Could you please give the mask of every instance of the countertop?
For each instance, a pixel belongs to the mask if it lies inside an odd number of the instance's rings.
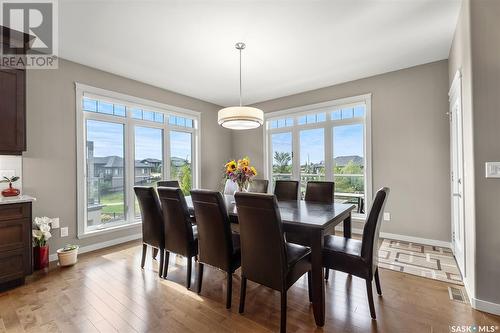
[[[21,195],[14,197],[4,197],[0,195],[0,205],[7,204],[13,204],[18,203],[31,202],[36,201],[36,198],[33,197],[28,195]]]

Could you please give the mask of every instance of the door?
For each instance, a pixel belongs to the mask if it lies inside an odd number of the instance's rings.
[[[453,82],[450,92],[450,132],[451,142],[450,146],[451,152],[451,189],[452,227],[452,249],[462,275],[465,273],[465,261],[464,257],[465,245],[464,229],[465,231],[464,219],[463,174],[463,132],[462,119],[461,96],[461,82],[460,75],[458,72]]]

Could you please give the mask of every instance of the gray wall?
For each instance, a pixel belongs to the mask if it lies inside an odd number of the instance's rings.
[[[27,152],[23,154],[23,192],[37,197],[33,212],[34,216],[60,217],[62,226],[69,226],[69,237],[60,239],[57,231],[54,239],[50,241],[51,253],[68,243],[75,243],[83,246],[139,233],[141,228],[136,228],[79,240],[75,238],[77,232],[76,167],[76,138],[75,81],[86,84],[155,101],[202,112],[201,117],[201,185],[206,188],[217,188],[222,162],[229,158],[231,149],[230,132],[217,126],[217,114],[218,106],[85,66],[60,59],[58,70],[29,70],[27,76],[27,125],[28,139]]]
[[[285,109],[368,93],[372,93],[372,127],[373,185],[374,191],[383,186],[391,187],[391,193],[386,210],[391,213],[391,221],[383,224],[382,231],[397,234],[446,241],[450,241],[451,227],[450,217],[449,144],[449,123],[446,114],[448,107],[448,62],[444,60],[437,62],[298,94],[261,103],[256,106],[267,112]],[[233,157],[248,155],[259,170],[263,170],[263,141],[262,128],[257,130],[233,133]]]

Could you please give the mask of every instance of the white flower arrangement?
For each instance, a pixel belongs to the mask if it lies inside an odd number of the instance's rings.
[[[33,225],[33,231],[32,231],[34,246],[38,246],[41,247],[45,246],[48,240],[52,236],[50,232],[51,229],[52,219],[47,217],[35,217]]]

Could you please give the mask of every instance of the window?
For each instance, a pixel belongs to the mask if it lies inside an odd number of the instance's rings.
[[[304,196],[307,182],[314,180],[327,180],[335,182],[335,202],[356,204],[356,213],[363,215],[371,200],[370,117],[371,95],[364,95],[291,110],[280,111],[269,114],[266,130],[265,150],[267,154],[268,167],[266,171],[273,181],[280,179],[293,179],[300,180],[300,188],[302,197]],[[285,121],[289,126],[279,126]]]
[[[178,179],[185,193],[198,184],[199,174],[197,161],[199,141],[198,129],[200,120],[197,112],[177,108],[125,95],[83,85],[77,83],[76,88],[77,95],[78,197],[78,233],[79,237],[130,226],[140,223],[140,210],[133,189],[133,185],[156,186],[157,181],[164,179]]]

